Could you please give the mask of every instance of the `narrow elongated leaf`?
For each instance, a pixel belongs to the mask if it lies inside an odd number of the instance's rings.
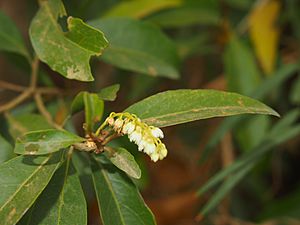
[[[80,181],[71,163],[69,158],[56,172],[48,185],[31,208],[21,221],[20,225],[71,225],[87,225],[87,212],[86,203],[83,192],[81,188]]]
[[[69,79],[74,79],[84,81],[92,81],[93,79],[90,69],[89,61],[91,56],[95,55],[99,56],[107,45],[108,44],[102,32],[89,26],[79,19],[70,17],[68,20],[68,26],[69,32],[65,35],[57,22],[58,17],[66,14],[62,2],[59,0],[54,0],[50,1],[40,1],[40,9],[32,21],[30,27],[30,38],[33,46],[39,58],[50,66],[53,70],[58,72]]]
[[[85,140],[85,139],[78,136],[72,133],[66,131],[51,129],[47,130],[35,131],[27,133],[21,137],[17,138],[14,152],[18,154],[33,155],[38,155],[47,154],[58,151],[63,148],[65,148],[75,143],[81,142]]]
[[[106,101],[113,101],[115,100],[117,96],[117,92],[119,91],[120,87],[120,85],[118,84],[114,84],[116,85],[112,85],[108,87],[101,89],[101,90],[98,94],[99,98]]]
[[[163,92],[149,97],[139,102],[134,104],[125,110],[126,111],[135,114],[145,122],[150,125],[163,127],[188,122],[201,119],[234,115],[246,113],[266,114],[279,116],[276,112],[267,106],[254,99],[234,93],[211,90],[183,90],[175,90]]]
[[[126,18],[111,18],[107,19],[95,20],[88,23],[93,26],[104,31],[110,43],[110,44],[101,58],[105,61],[118,67],[124,69],[135,71],[143,74],[147,74],[153,76],[162,76],[175,79],[179,77],[178,69],[179,59],[177,54],[175,45],[156,27],[149,23]]]
[[[13,151],[13,148],[11,144],[9,143],[0,135],[0,165],[3,161],[4,162],[14,157],[15,155]]]
[[[148,207],[147,207],[133,182],[122,172],[117,169],[110,163],[101,156],[96,158],[93,167],[93,180],[100,210],[102,221],[104,225],[132,225],[143,224],[152,225],[156,224],[153,215]]]
[[[125,149],[120,147],[118,148],[113,148],[107,147],[106,150],[107,156],[114,165],[126,173],[130,176],[134,178],[139,179],[141,176],[141,171],[138,165],[135,160],[133,155],[132,155]]]
[[[22,37],[18,29],[12,20],[2,12],[0,10],[0,50],[17,53],[22,55],[29,59],[30,57],[28,52],[24,44],[23,38]]]
[[[181,4],[182,0],[135,0],[131,1],[128,1],[119,3],[105,14],[105,17],[124,17],[141,18],[146,16],[156,11],[157,11],[168,8],[175,7]]]
[[[34,202],[39,195],[46,186],[51,178],[53,174],[60,164],[62,153],[57,153],[52,155],[36,157],[28,156],[19,156],[7,162],[0,165],[0,219],[2,225],[14,225],[21,218]]]

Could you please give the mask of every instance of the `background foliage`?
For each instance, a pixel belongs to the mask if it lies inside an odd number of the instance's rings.
[[[156,224],[153,215],[144,202],[136,187],[142,192],[145,201],[154,213],[157,224],[252,224],[272,222],[276,224],[300,224],[299,143],[300,126],[299,122],[300,86],[299,68],[300,6],[298,0],[222,0],[199,1],[195,0],[114,0],[64,1],[65,9],[60,1],[14,1],[1,1],[0,24],[0,92],[1,127],[0,132],[0,221],[10,224],[100,224],[100,213],[104,224]],[[126,111],[135,113],[150,124],[163,127],[200,119],[224,115],[224,111],[196,111],[217,103],[221,96],[214,97],[214,91],[207,93],[192,91],[168,91],[173,89],[199,89],[203,88],[232,91],[260,100],[273,108],[281,115],[281,119],[262,115],[238,116],[205,120],[164,128],[169,155],[162,161],[154,164],[136,151],[136,147],[123,138],[118,139],[112,144],[116,151],[128,164],[119,164],[118,158],[91,156],[77,151],[70,155],[59,150],[81,141],[85,134],[82,125],[85,121],[87,131],[93,131],[110,111]],[[50,155],[16,157],[16,153],[46,153],[57,151]],[[141,178],[132,180],[110,163],[128,172],[128,166],[133,169],[128,175]],[[236,103],[237,96],[228,96],[226,104]],[[259,103],[248,100],[246,106],[256,106],[261,110]],[[235,112],[227,111],[225,115],[241,113],[241,108]],[[138,213],[133,217],[129,209],[135,209]],[[63,125],[67,131],[57,131]],[[100,202],[111,202],[108,207]],[[153,96],[135,104],[149,95]],[[272,113],[268,107],[264,113]],[[166,91],[162,94],[152,95],[162,91]],[[186,114],[178,113],[188,109]],[[44,130],[42,134],[33,131]],[[131,154],[135,156],[136,164]]]

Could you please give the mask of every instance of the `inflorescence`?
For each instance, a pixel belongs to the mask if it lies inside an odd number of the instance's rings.
[[[129,140],[137,145],[139,151],[142,151],[150,156],[151,160],[155,162],[161,160],[167,156],[167,150],[165,146],[160,139],[164,137],[162,130],[158,127],[150,126],[140,120],[136,115],[126,112],[122,113],[118,113],[112,112],[108,118],[105,121],[104,125],[109,125],[113,130],[119,134],[124,135],[128,135]]]

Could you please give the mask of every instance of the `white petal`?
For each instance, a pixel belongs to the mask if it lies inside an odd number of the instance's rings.
[[[151,129],[151,132],[154,137],[159,138],[163,138],[164,136],[164,135],[161,129],[156,127],[155,127]]]
[[[154,153],[150,155],[152,161],[157,162],[159,158],[159,155],[156,153]]]

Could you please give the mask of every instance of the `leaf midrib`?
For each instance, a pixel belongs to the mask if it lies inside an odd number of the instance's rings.
[[[122,224],[126,225],[124,218],[119,205],[118,202],[117,197],[116,197],[109,179],[107,176],[108,175],[104,172],[104,168],[102,167],[100,162],[99,162],[95,159],[99,168],[100,168],[100,172],[101,172],[107,184],[109,191],[110,191],[116,206],[120,216],[119,217]]]
[[[49,156],[41,163],[42,164],[38,166],[28,178],[24,180],[19,187],[7,200],[1,207],[0,210],[0,214],[1,212],[9,202],[11,202],[14,198],[21,190],[23,186],[25,186],[26,183],[29,182],[34,175],[49,161],[51,157],[51,155]]]

